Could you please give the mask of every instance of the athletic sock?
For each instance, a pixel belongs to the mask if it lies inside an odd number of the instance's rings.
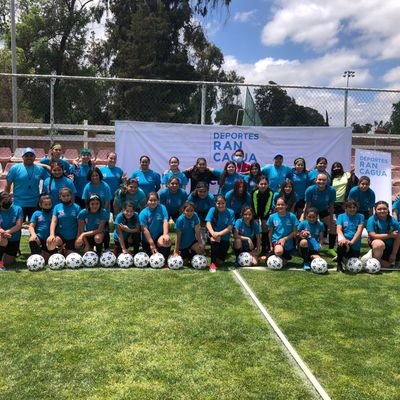
[[[338,235],[334,234],[329,233],[329,249],[334,249],[336,241],[337,236]]]

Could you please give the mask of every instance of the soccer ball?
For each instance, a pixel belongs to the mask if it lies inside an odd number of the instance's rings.
[[[77,253],[70,253],[66,258],[65,260],[66,264],[67,267],[73,269],[79,268],[82,264],[82,257]]]
[[[371,258],[367,260],[365,265],[364,268],[367,273],[375,274],[379,272],[381,268],[380,262],[375,258]]]
[[[117,261],[117,263],[119,267],[124,268],[128,268],[132,266],[134,261],[133,257],[131,254],[127,253],[122,253],[118,256]]]
[[[51,255],[49,259],[48,260],[48,266],[53,270],[59,270],[63,268],[65,264],[65,257],[61,254],[57,253],[52,255]]]
[[[349,272],[356,273],[360,272],[362,269],[362,265],[361,261],[357,258],[355,257],[353,257],[349,259],[347,263],[347,269]]]
[[[278,269],[282,269],[283,265],[283,261],[282,258],[275,255],[272,255],[268,258],[267,262],[267,266],[273,269],[280,270]]]
[[[168,259],[168,267],[171,269],[179,269],[183,268],[183,260],[181,256],[179,255],[177,256],[170,256]]]
[[[208,265],[206,257],[203,255],[198,254],[194,255],[191,261],[191,264],[193,268],[198,269],[205,269]]]
[[[109,251],[104,251],[106,252],[103,252],[100,258],[100,265],[103,267],[113,267],[116,262],[116,257],[113,252]]]
[[[134,265],[139,268],[143,268],[147,266],[149,263],[149,257],[147,253],[143,252],[138,252],[134,257]]]
[[[160,253],[154,253],[156,254],[152,254],[149,261],[152,268],[161,268],[163,267],[165,263],[165,259],[163,255]]]
[[[318,274],[323,274],[327,272],[328,271],[328,267],[327,263],[324,259],[320,258],[314,258],[311,263],[311,267],[312,271]]]
[[[238,262],[241,267],[247,267],[252,265],[252,257],[250,253],[248,252],[243,252],[239,254],[238,258]]]
[[[89,267],[93,267],[97,265],[99,260],[99,258],[97,254],[93,251],[87,251],[82,257],[82,261],[84,266]]]
[[[45,260],[42,256],[38,254],[33,254],[35,255],[31,255],[27,260],[27,268],[31,271],[37,271],[44,268],[45,264]]]

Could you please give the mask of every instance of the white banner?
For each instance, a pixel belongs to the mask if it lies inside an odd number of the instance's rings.
[[[227,161],[231,160],[235,149],[242,148],[246,154],[246,163],[259,162],[262,167],[273,162],[273,157],[279,153],[283,155],[285,164],[291,165],[296,157],[305,157],[308,169],[313,169],[317,157],[324,156],[329,160],[328,170],[334,161],[340,161],[346,171],[350,171],[352,134],[351,128],[311,127],[253,127],[181,124],[125,121],[115,121],[116,141],[116,151],[118,155],[118,165],[130,175],[133,171],[139,168],[139,159],[141,155],[148,155],[151,160],[150,168],[160,173],[168,169],[168,161],[171,156],[177,156],[180,160],[180,170],[193,166],[198,157],[204,157],[210,167],[222,168]]]
[[[370,178],[371,183],[370,187],[375,193],[376,197],[376,201],[383,200],[387,202],[391,209],[392,199],[392,189],[391,166],[391,153],[372,151],[360,149],[355,149],[355,172],[358,177],[367,176]]]

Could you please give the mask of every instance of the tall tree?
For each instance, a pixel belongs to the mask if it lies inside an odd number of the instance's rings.
[[[396,134],[400,134],[400,102],[396,102],[398,103],[394,103],[392,107],[392,112],[390,120],[391,124],[391,130],[390,128],[391,133]]]

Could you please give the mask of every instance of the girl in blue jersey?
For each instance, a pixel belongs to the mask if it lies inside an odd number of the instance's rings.
[[[166,207],[169,217],[176,221],[180,214],[180,209],[187,199],[187,194],[185,190],[180,187],[180,180],[176,176],[172,176],[168,179],[167,188],[161,190],[160,195],[159,193],[160,203]]]
[[[85,186],[82,196],[82,198],[86,203],[90,196],[94,195],[98,195],[100,198],[104,208],[108,211],[110,210],[110,205],[112,198],[111,190],[107,183],[104,182],[102,173],[98,167],[95,167],[89,171],[87,176],[88,182]]]
[[[320,220],[326,224],[329,230],[329,247],[328,254],[333,257],[337,255],[334,249],[336,238],[336,228],[334,218],[334,205],[336,198],[336,190],[332,187],[328,185],[328,176],[324,173],[319,173],[316,178],[316,184],[311,186],[306,191],[305,196],[306,206],[305,204],[304,214],[307,214],[308,208],[315,207],[318,211]]]
[[[370,246],[372,249],[372,257],[380,261],[382,267],[388,267],[396,261],[399,261],[399,252],[400,240],[399,229],[400,227],[398,221],[389,214],[389,205],[384,201],[378,201],[375,205],[375,214],[368,219],[367,224],[367,228]]]
[[[342,267],[343,258],[360,257],[361,241],[361,237],[364,226],[364,216],[357,212],[357,202],[353,200],[347,200],[343,206],[345,212],[339,215],[337,221],[338,246],[337,249],[337,272],[343,272],[343,265]]]
[[[255,162],[250,165],[249,174],[245,176],[245,181],[247,184],[247,189],[250,194],[256,189],[258,180],[262,175],[261,171],[261,167],[259,163]]]
[[[213,195],[209,191],[209,185],[205,182],[198,182],[193,192],[188,196],[188,200],[194,204],[195,210],[200,219],[201,225],[204,226],[205,224],[205,219],[211,207],[215,207],[215,200]]]
[[[252,256],[252,261],[253,265],[256,265],[261,251],[261,231],[259,223],[255,219],[255,215],[253,209],[247,206],[242,209],[241,218],[237,219],[234,226],[234,248],[236,260],[241,252],[249,252]]]
[[[47,247],[50,252],[53,252],[57,247],[65,250],[65,254],[75,251],[75,242],[77,235],[78,226],[77,219],[81,207],[72,201],[72,191],[68,188],[62,188],[59,193],[61,202],[54,207],[50,228],[50,235],[47,240]]]
[[[14,265],[20,244],[21,231],[23,219],[23,212],[21,207],[12,204],[12,200],[10,194],[4,191],[0,193],[0,271],[5,270],[5,267]]]
[[[91,195],[86,202],[86,208],[81,210],[78,215],[78,228],[77,237],[75,243],[75,248],[80,250],[83,246],[85,252],[92,251],[96,246],[96,252],[99,257],[102,253],[105,235],[105,226],[108,221],[108,213],[102,206],[101,198],[97,195]]]
[[[78,161],[74,161],[72,169],[74,176],[74,184],[76,188],[77,192],[75,197],[75,201],[81,208],[85,208],[85,201],[82,197],[83,193],[85,187],[88,182],[88,178],[87,177],[89,172],[93,167],[91,159],[91,153],[89,149],[85,148],[80,152],[80,156]]]
[[[318,212],[316,208],[309,208],[305,217],[305,220],[300,222],[298,226],[299,248],[301,256],[303,259],[304,263],[303,267],[305,271],[310,270],[310,265],[311,261],[315,258],[320,258],[319,251],[323,243],[324,235],[324,224],[318,220]]]
[[[245,176],[236,172],[236,165],[233,161],[228,161],[225,165],[223,170],[217,169],[212,170],[215,175],[219,178],[219,189],[218,193],[224,195],[229,191],[233,189],[235,182],[239,179],[244,179]]]
[[[294,185],[294,189],[296,194],[296,202],[294,210],[295,214],[299,219],[304,209],[305,203],[305,192],[309,185],[310,184],[308,172],[306,168],[306,162],[304,158],[299,157],[294,160],[294,166],[292,169],[292,180]]]
[[[328,183],[330,186],[331,179],[329,174],[327,170],[328,162],[326,158],[324,157],[319,157],[316,162],[315,168],[308,172],[309,177],[310,185],[316,184],[316,179],[319,174],[322,173],[326,174],[328,178]]]
[[[210,209],[206,217],[206,227],[210,235],[211,251],[211,257],[210,272],[216,272],[217,268],[222,266],[229,249],[229,242],[235,219],[233,210],[227,208],[225,199],[223,195],[217,195],[215,206]]]
[[[287,206],[287,211],[292,212],[294,212],[294,210],[296,202],[296,195],[293,182],[289,179],[286,179],[282,184],[280,190],[279,188],[279,192],[275,192],[274,194],[273,201],[273,207],[275,208],[276,203],[277,199],[281,197],[284,198]]]
[[[167,260],[171,246],[171,242],[168,230],[168,219],[169,221],[168,213],[164,205],[159,203],[159,195],[155,192],[150,192],[147,198],[147,207],[140,212],[139,216],[139,220],[142,232],[142,246],[144,251],[149,255],[159,252],[164,256],[165,260]]]
[[[270,215],[267,222],[267,225],[269,229],[269,237],[270,245],[275,255],[281,257],[283,260],[284,265],[287,265],[287,261],[291,259],[291,254],[294,250],[294,243],[293,239],[297,234],[297,227],[299,222],[294,214],[286,210],[286,203],[284,198],[278,198],[276,205],[276,212]]]
[[[47,245],[46,241],[50,234],[50,226],[52,218],[52,200],[51,196],[42,194],[39,199],[38,210],[34,212],[30,220],[29,229],[30,237],[29,242],[29,246],[32,254],[40,254],[47,260],[50,254],[49,250],[47,249]]]
[[[114,211],[116,214],[123,210],[127,203],[133,203],[136,212],[140,212],[146,205],[146,196],[143,190],[139,188],[139,185],[136,179],[128,178],[124,183],[119,190],[118,190],[114,199]]]
[[[187,200],[182,207],[182,213],[178,218],[175,224],[176,235],[176,239],[174,251],[174,255],[180,255],[185,260],[191,260],[194,255],[204,253],[204,244],[201,235],[200,224],[200,220],[195,210],[195,205]]]
[[[65,176],[64,168],[62,163],[58,162],[52,162],[50,165],[50,176],[44,181],[42,189],[43,193],[51,196],[52,204],[54,206],[60,202],[59,195],[59,190],[64,187],[68,187],[71,191],[73,195],[73,200],[74,202],[74,197],[77,191],[74,184],[72,180]]]
[[[365,223],[367,222],[369,217],[373,215],[373,211],[375,203],[375,195],[374,191],[370,187],[370,178],[366,176],[361,176],[359,179],[358,186],[351,189],[349,193],[348,198],[354,200],[358,203],[358,212],[364,215]]]
[[[181,189],[185,189],[188,182],[188,179],[184,173],[179,170],[179,159],[175,156],[174,156],[169,159],[169,165],[170,169],[163,175],[162,180],[162,187],[164,188],[168,187],[168,182],[171,177],[175,177],[179,179],[179,186]]]
[[[149,168],[150,164],[150,159],[147,155],[140,156],[140,168],[132,173],[131,177],[137,180],[141,189],[145,192],[146,196],[151,192],[157,192],[160,188],[161,182],[161,178],[159,174]]]
[[[73,173],[73,169],[71,165],[65,160],[61,158],[62,154],[62,148],[61,144],[57,143],[54,143],[50,148],[47,157],[42,158],[39,162],[34,162],[44,167],[48,170],[48,176],[50,176],[50,164],[54,162],[58,162],[62,164],[63,166],[64,172],[68,175],[72,174]]]
[[[242,179],[238,179],[235,183],[233,189],[227,192],[225,198],[228,208],[233,210],[235,214],[235,218],[239,218],[241,214],[242,209],[246,206],[251,206],[251,196],[248,192],[246,182]]]
[[[124,206],[122,212],[118,213],[114,222],[114,252],[117,256],[121,253],[129,253],[129,249],[132,245],[133,249],[133,253],[135,254],[139,251],[140,241],[140,231],[139,216],[135,210],[134,204],[127,202]]]

